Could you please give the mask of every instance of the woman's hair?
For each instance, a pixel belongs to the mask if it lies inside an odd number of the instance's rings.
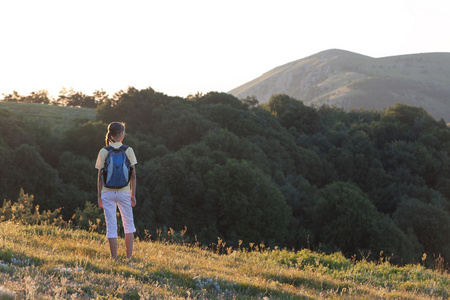
[[[121,122],[113,122],[108,125],[108,131],[105,138],[105,142],[107,146],[111,143],[115,142],[114,141],[113,138],[122,132],[125,131],[125,123]]]

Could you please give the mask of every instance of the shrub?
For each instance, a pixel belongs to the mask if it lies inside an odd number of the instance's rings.
[[[0,209],[1,216],[0,217],[0,221],[9,221],[18,222],[25,225],[30,224],[42,224],[61,225],[65,223],[60,215],[61,207],[53,211],[47,210],[40,213],[38,204],[33,210],[34,196],[26,194],[22,188],[21,190],[17,202],[12,203],[12,200],[4,201],[3,205]]]

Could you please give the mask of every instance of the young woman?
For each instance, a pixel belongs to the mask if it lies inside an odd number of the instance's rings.
[[[127,186],[120,188],[109,188],[104,185],[103,176],[103,168],[108,154],[108,150],[104,148],[100,150],[96,161],[95,168],[98,169],[98,203],[100,207],[104,209],[105,218],[107,227],[107,232],[106,236],[108,239],[112,258],[117,259],[117,219],[116,215],[118,206],[121,214],[125,235],[126,255],[128,259],[132,257],[133,247],[133,243],[135,228],[132,209],[136,204],[136,175],[135,166],[137,162],[133,149],[129,146],[125,152],[130,162],[131,168],[131,172],[130,181]],[[108,131],[105,138],[106,146],[111,146],[117,149],[122,146],[122,142],[125,136],[125,124],[120,122],[113,122],[108,125]]]

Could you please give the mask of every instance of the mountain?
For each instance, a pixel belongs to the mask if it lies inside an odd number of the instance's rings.
[[[228,92],[239,98],[254,96],[262,103],[267,102],[273,94],[279,94],[283,93],[300,100],[309,105],[320,106],[324,104],[341,107],[347,110],[354,108],[374,109],[381,110],[396,103],[400,103],[422,107],[437,119],[442,118],[448,122],[450,121],[450,53],[424,53],[378,58],[374,58],[343,50],[331,49],[278,67],[247,83]]]

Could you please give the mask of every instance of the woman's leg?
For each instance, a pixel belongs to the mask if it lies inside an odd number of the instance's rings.
[[[115,193],[108,192],[102,194],[102,199],[104,210],[105,218],[107,229],[107,233],[106,237],[108,238],[110,248],[111,256],[112,258],[117,259],[117,221],[116,210]]]
[[[110,248],[111,256],[112,258],[117,259],[117,248],[118,250],[117,242],[117,238],[110,238],[108,239]]]
[[[117,202],[119,209],[121,213],[122,221],[124,229],[126,250],[127,254],[127,258],[132,258],[133,246],[134,232],[136,231],[134,223],[133,213],[131,205],[131,201],[130,194],[126,193],[122,193]]]
[[[125,237],[126,253],[127,259],[130,259],[132,256],[133,251],[133,247],[134,233],[127,233],[126,232]]]

